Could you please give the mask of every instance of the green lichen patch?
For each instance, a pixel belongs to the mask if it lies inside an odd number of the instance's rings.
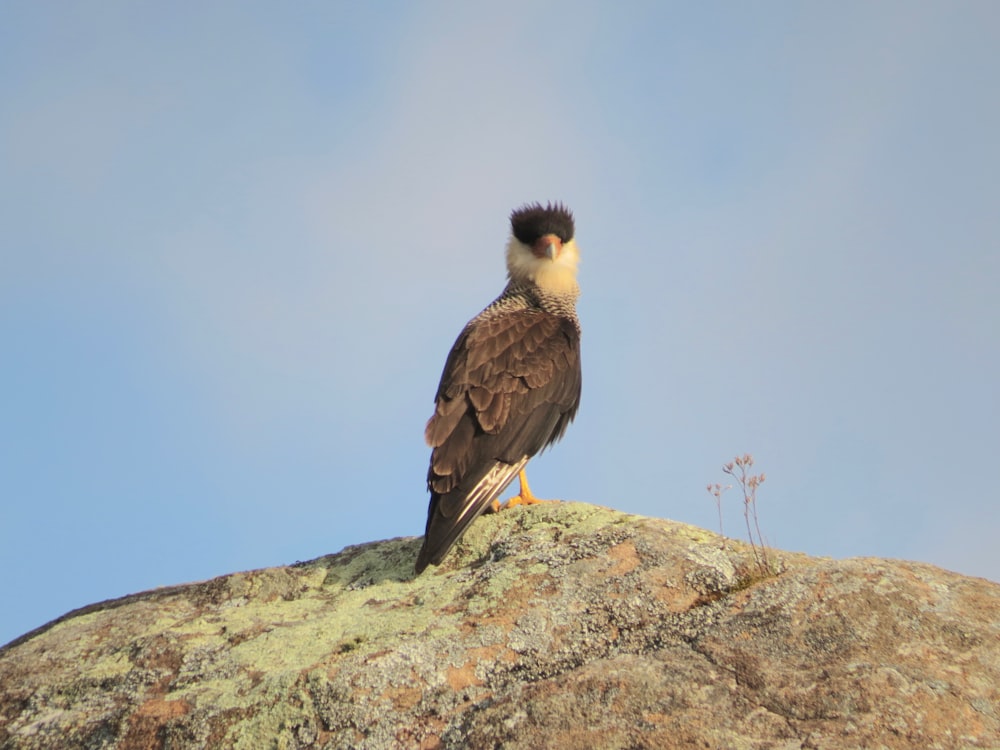
[[[881,561],[822,561],[781,552],[781,574],[755,578],[753,548],[701,529],[578,503],[552,503],[482,516],[439,566],[413,574],[419,538],[394,539],[360,546],[294,566],[247,572],[103,603],[72,614],[0,652],[0,746],[14,750],[62,746],[135,748],[301,748],[490,747],[663,746],[838,747],[845,736],[856,746],[958,746],[946,732],[961,725],[965,747],[992,747],[1000,729],[998,716],[981,708],[999,702],[1000,667],[996,664],[1000,593],[988,584],[917,566]]]

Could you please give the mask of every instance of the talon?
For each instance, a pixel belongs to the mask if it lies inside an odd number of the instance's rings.
[[[493,501],[492,506],[494,512],[515,507],[518,505],[532,505],[550,502],[560,502],[557,500],[550,500],[537,498],[531,491],[527,481],[525,469],[522,469],[519,473],[519,477],[520,489],[518,494],[512,497],[502,504],[495,500]]]

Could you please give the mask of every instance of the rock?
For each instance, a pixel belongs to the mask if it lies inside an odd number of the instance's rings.
[[[1000,585],[920,564],[877,559],[829,560],[771,550],[770,572],[756,562],[751,548],[700,529],[574,502],[519,508],[479,519],[442,565],[414,578],[412,570],[420,539],[406,538],[361,545],[312,561],[139,594],[77,610],[0,648],[0,748],[283,748],[1000,748]]]

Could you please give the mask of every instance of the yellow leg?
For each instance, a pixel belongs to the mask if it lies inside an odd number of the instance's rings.
[[[498,501],[494,500],[492,504],[492,508],[494,512],[498,512],[499,510],[512,508],[518,505],[532,505],[547,502],[558,502],[558,500],[545,500],[537,498],[531,491],[526,476],[526,472],[523,468],[519,473],[519,479],[520,489],[518,494],[502,504]]]

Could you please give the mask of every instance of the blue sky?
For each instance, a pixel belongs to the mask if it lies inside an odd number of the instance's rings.
[[[1000,581],[998,468],[1000,281],[1000,9],[995,3],[510,3],[88,4],[6,3],[0,34],[0,634],[0,643],[80,605],[149,588],[313,558],[351,544],[422,532],[426,511],[424,426],[446,353],[463,324],[501,291],[508,211],[524,201],[564,200],[578,216],[585,389],[579,416],[563,441],[530,465],[535,492],[716,528],[715,507],[705,488],[733,456],[750,451],[767,477],[758,501],[762,531],[775,546],[819,555],[905,557]],[[726,496],[725,531],[741,537],[742,511],[733,491]]]

